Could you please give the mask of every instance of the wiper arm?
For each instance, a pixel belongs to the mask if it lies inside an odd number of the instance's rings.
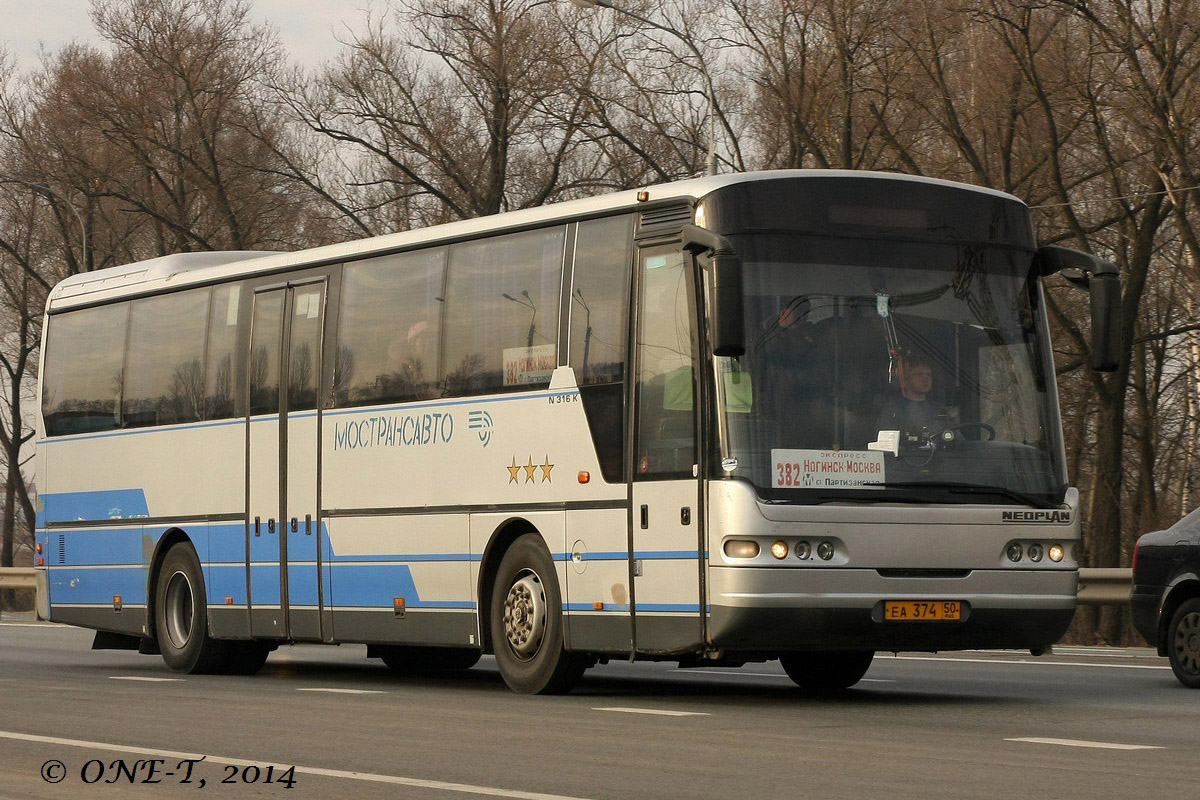
[[[923,488],[944,489],[954,493],[977,494],[992,494],[999,495],[1023,504],[1043,509],[1058,508],[1057,504],[1046,501],[1016,490],[1001,486],[960,482],[940,481],[908,481],[904,482],[867,482],[864,486],[875,486],[885,488]]]

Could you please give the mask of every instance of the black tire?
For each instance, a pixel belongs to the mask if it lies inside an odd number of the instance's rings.
[[[812,691],[825,692],[845,690],[859,682],[870,668],[874,655],[874,651],[814,651],[780,655],[781,664],[788,676],[799,686]]]
[[[481,658],[481,651],[469,648],[451,648],[392,645],[394,646],[381,646],[376,649],[377,654],[390,669],[397,672],[416,674],[466,670],[474,666]]]
[[[213,671],[227,674],[246,675],[256,674],[263,666],[273,648],[269,643],[258,641],[223,641],[218,644],[225,645],[226,653],[223,662],[217,665]]]
[[[206,595],[201,567],[191,543],[181,542],[171,547],[161,565],[155,591],[155,629],[157,641],[164,661],[174,670],[192,674],[218,672],[229,664],[233,655],[232,643],[215,640],[208,635]]]
[[[513,691],[524,694],[554,694],[568,692],[582,675],[589,663],[585,655],[565,652],[561,596],[552,559],[539,535],[530,533],[519,537],[504,555],[500,563],[491,597],[489,629],[496,660],[503,679]]]
[[[1167,632],[1167,652],[1170,664],[1177,679],[1185,686],[1192,688],[1200,688],[1200,599],[1188,599],[1177,608],[1171,618]]]

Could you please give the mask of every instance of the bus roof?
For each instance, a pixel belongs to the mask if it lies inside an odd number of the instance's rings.
[[[175,254],[71,276],[56,284],[48,299],[48,312],[128,296],[147,294],[183,286],[216,282],[377,256],[438,242],[466,239],[492,232],[633,209],[649,204],[658,205],[675,201],[693,201],[726,186],[756,181],[812,177],[874,178],[911,181],[982,192],[1020,203],[1021,199],[997,190],[944,180],[893,173],[849,170],[800,169],[750,172],[695,178],[564,202],[292,252],[250,251],[218,251]],[[647,200],[638,200],[642,192],[648,193]]]

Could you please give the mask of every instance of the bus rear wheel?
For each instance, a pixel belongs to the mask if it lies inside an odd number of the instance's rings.
[[[553,694],[567,692],[578,680],[589,664],[585,655],[565,652],[561,596],[552,559],[538,535],[530,533],[522,536],[515,541],[501,560],[491,598],[489,629],[498,667],[507,685],[516,692],[526,694]]]
[[[840,691],[853,686],[861,680],[871,665],[874,655],[874,651],[815,651],[784,654],[779,657],[786,674],[800,687],[814,691]]]
[[[160,568],[155,594],[155,629],[158,646],[166,664],[174,670],[193,674],[214,673],[253,674],[263,666],[270,649],[268,644],[256,641],[230,641],[213,639],[207,633],[207,607],[203,575],[198,557],[190,543],[182,542],[171,547]]]

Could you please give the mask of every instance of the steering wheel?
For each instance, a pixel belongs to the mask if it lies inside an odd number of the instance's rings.
[[[962,431],[975,429],[979,429],[986,433],[987,437],[985,441],[994,441],[996,438],[996,431],[994,427],[986,422],[978,421],[960,423],[943,428],[941,432],[950,431]]]

